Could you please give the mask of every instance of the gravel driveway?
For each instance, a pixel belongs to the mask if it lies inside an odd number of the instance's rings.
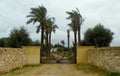
[[[11,75],[14,76],[102,76],[96,73],[92,74],[87,74],[82,71],[76,69],[76,65],[74,64],[43,64],[39,67],[36,67],[32,69],[28,69],[30,70],[17,75]]]

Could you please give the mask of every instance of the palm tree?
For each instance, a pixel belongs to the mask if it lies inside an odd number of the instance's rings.
[[[68,28],[67,32],[68,44],[68,48],[69,50],[70,42],[70,30]]]
[[[72,12],[67,12],[68,15],[69,13],[69,17],[66,19],[71,19],[71,21],[74,21],[74,26],[78,27],[77,28],[78,34],[78,45],[80,45],[80,39],[81,41],[80,36],[80,32],[81,26],[84,20],[81,15],[78,9],[76,8],[77,11],[72,10]]]
[[[81,43],[81,35],[80,34],[81,26],[84,21],[84,20],[81,15],[78,8],[75,9],[78,11],[74,11],[75,16],[76,20],[76,23],[78,27],[78,43],[79,47],[81,45],[80,41]]]
[[[53,31],[55,34],[56,29],[58,29],[58,27],[55,23],[55,18],[50,18],[47,20],[47,24],[48,36],[48,44],[51,45],[51,35]]]
[[[46,21],[45,30],[45,37],[46,45],[48,48],[48,38],[50,25],[50,19],[49,17]]]
[[[57,28],[58,30],[58,26],[56,25],[52,25],[49,33],[49,45],[51,45],[51,38],[52,32],[55,33],[56,31]]]
[[[30,12],[30,15],[27,15],[27,17],[29,17],[30,19],[27,21],[27,24],[29,24],[33,22],[34,25],[36,22],[39,22],[39,25],[37,26],[37,31],[36,32],[39,33],[40,30],[41,29],[41,53],[40,53],[41,54],[40,56],[42,55],[42,52],[44,50],[44,29],[45,29],[46,16],[47,17],[47,9],[44,6],[39,6],[35,8],[31,8],[31,12]],[[40,60],[41,61],[41,59]],[[41,58],[41,57],[40,58]]]
[[[49,31],[50,25],[50,18],[47,18],[45,26],[45,40],[46,46],[45,44],[46,48],[46,50],[45,48],[47,55],[48,59],[50,57],[50,53],[49,49],[50,51],[48,40]]]
[[[46,36],[45,34],[46,38],[45,41],[46,39],[46,44],[48,55],[48,57],[50,57],[50,53],[51,41],[51,36],[52,30],[55,34],[55,29],[59,27],[56,25],[55,26],[54,20],[56,19],[52,18],[47,18],[46,22],[45,31]]]
[[[77,56],[76,52],[77,40],[77,27],[74,22],[73,20],[70,24],[67,25],[70,27],[74,34],[74,44],[73,42],[74,46],[74,52],[73,50],[74,56],[74,63],[76,63],[76,56]]]
[[[74,33],[74,57],[75,55],[74,60],[75,64],[76,62],[76,54],[77,56],[76,52],[77,40],[77,32],[79,28],[79,20],[81,19],[79,19],[81,15],[76,11],[72,10],[72,12],[67,12],[68,15],[70,15],[66,18],[71,20],[71,24],[70,22],[69,26]]]
[[[66,13],[70,15],[66,18],[71,20],[71,23],[69,24],[68,25],[74,33],[74,43],[76,47],[77,43],[77,35],[76,37],[78,26],[76,24],[76,20],[74,14],[74,12],[68,12]]]
[[[69,24],[67,25],[70,27],[74,34],[74,43],[76,47],[77,45],[77,27],[74,23],[74,21],[73,21]]]

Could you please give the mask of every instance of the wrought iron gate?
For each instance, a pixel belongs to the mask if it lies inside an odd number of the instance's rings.
[[[49,49],[45,49],[40,53],[42,53],[41,56],[41,63],[45,63],[49,64],[54,63],[58,63],[65,64],[63,63],[72,64],[76,63],[76,53],[75,55],[76,51],[74,47],[70,49],[65,48],[61,47],[55,47],[51,48],[49,51]]]

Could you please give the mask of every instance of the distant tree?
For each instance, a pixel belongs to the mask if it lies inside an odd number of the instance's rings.
[[[16,48],[23,46],[31,45],[32,40],[30,38],[28,33],[26,29],[22,26],[21,28],[20,26],[20,29],[15,28],[11,30],[10,37],[10,46]]]
[[[32,46],[40,46],[40,41],[38,40],[36,40],[32,42]]]
[[[65,44],[64,40],[61,40],[61,43],[64,47]]]
[[[101,24],[97,24],[94,28],[90,28],[85,32],[84,36],[84,40],[82,41],[82,45],[94,46],[98,47],[102,47],[109,46],[113,38],[114,33],[112,32],[111,31],[111,30],[106,28]]]
[[[58,44],[56,44],[52,47],[64,48],[64,46],[57,43]]]
[[[68,42],[68,50],[70,46],[70,30],[68,28],[67,32],[67,36]]]
[[[4,42],[1,38],[0,41],[0,47],[4,47]]]
[[[86,41],[85,43],[85,39],[84,39],[82,40],[81,41],[81,46],[87,46]]]
[[[4,38],[1,38],[0,41],[0,47],[10,47],[10,38],[8,37]]]

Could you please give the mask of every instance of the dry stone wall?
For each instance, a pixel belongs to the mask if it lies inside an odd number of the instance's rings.
[[[96,66],[103,69],[108,71],[111,72],[120,72],[120,47],[107,47],[105,48],[100,48],[90,49],[88,52],[88,63]]]
[[[25,51],[23,49],[19,48],[0,48],[0,73],[3,72],[8,72],[13,69],[18,68],[20,68],[24,66],[25,64],[26,66],[27,61],[26,57],[27,59]]]

